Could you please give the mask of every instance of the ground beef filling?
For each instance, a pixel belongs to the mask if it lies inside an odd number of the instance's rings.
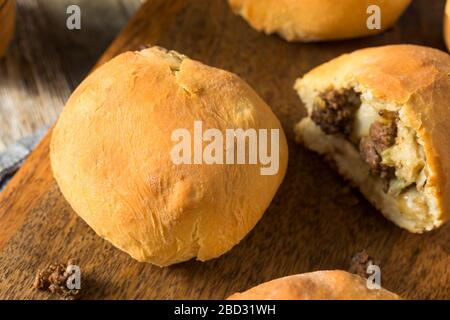
[[[342,89],[338,90],[329,90],[320,94],[314,101],[313,110],[310,118],[327,134],[336,134],[340,133],[349,136],[353,130],[355,114],[361,103],[360,98],[358,93],[351,89]]]
[[[361,139],[359,147],[361,156],[368,165],[372,175],[380,177],[384,183],[384,190],[387,192],[390,180],[395,177],[395,168],[386,165],[382,163],[382,152],[394,144],[397,134],[397,127],[395,121],[388,119],[385,122],[377,121],[372,124],[368,136]]]
[[[319,94],[314,101],[311,117],[312,121],[321,128],[322,131],[327,134],[342,134],[349,139],[354,129],[354,126],[356,113],[361,104],[360,95],[352,89],[340,89],[338,90],[329,90]],[[394,145],[397,136],[396,113],[384,110],[379,113],[381,120],[371,124],[368,136],[364,137],[359,141],[359,149],[362,159],[366,162],[370,169],[371,174],[381,178],[384,184],[384,190],[388,192],[390,180],[395,178],[395,168],[383,164],[381,155],[383,151]],[[357,141],[356,146],[358,147]]]

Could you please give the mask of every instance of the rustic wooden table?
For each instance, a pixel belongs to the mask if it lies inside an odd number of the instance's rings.
[[[12,44],[5,58],[0,60],[0,153],[8,145],[14,141],[33,132],[43,126],[53,123],[73,89],[83,78],[139,6],[140,0],[103,0],[99,1],[83,0],[18,0],[16,30]],[[66,12],[67,6],[77,4],[81,10],[81,30],[70,31],[66,27],[66,20],[69,16]]]

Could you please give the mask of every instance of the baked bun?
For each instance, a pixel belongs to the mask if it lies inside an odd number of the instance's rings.
[[[260,219],[274,196],[285,174],[288,154],[286,139],[280,123],[267,104],[242,80],[234,74],[205,65],[174,52],[155,47],[136,52],[126,52],[97,69],[82,82],[69,99],[54,129],[51,144],[51,163],[54,176],[64,196],[76,213],[88,223],[98,234],[139,261],[165,266],[195,258],[204,261],[224,254],[241,241]],[[212,127],[222,132],[233,128],[279,130],[279,169],[276,175],[262,175],[260,169],[267,166],[259,162],[255,164],[205,164],[175,164],[172,155],[177,144],[172,135],[180,129],[191,133],[194,142],[194,121],[202,121],[203,132]]]
[[[267,34],[277,33],[289,41],[300,41],[304,42],[334,40],[353,38],[380,33],[394,25],[397,20],[412,0],[293,0],[228,0],[234,12],[243,16],[257,31],[263,31]],[[381,10],[381,29],[369,29],[366,24],[372,13],[367,11],[370,5],[378,5]]]
[[[227,298],[230,300],[399,300],[399,296],[384,289],[369,289],[367,285],[367,280],[353,274],[344,271],[336,270],[331,271],[319,271],[285,277],[264,283],[253,288],[243,293],[237,293]]]
[[[11,40],[14,32],[16,11],[16,0],[0,0],[0,58],[5,54]]]
[[[308,116],[296,126],[297,139],[312,150],[324,155],[335,163],[340,173],[358,187],[364,196],[388,218],[401,227],[418,234],[439,227],[450,215],[450,120],[450,55],[432,48],[409,45],[394,45],[361,50],[342,56],[316,68],[297,81],[295,86],[308,111]]]
[[[446,6],[445,8],[444,27],[444,33],[445,39],[447,46],[447,47],[450,51],[450,0],[447,0]]]

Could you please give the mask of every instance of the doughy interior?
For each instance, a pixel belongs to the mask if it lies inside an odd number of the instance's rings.
[[[300,140],[309,148],[321,154],[331,155],[341,174],[353,182],[370,201],[390,219],[400,226],[414,232],[421,232],[432,229],[440,224],[437,218],[438,212],[432,188],[427,185],[428,169],[423,144],[417,134],[408,123],[401,106],[375,99],[369,91],[361,89],[356,85],[350,88],[330,89],[323,92],[316,92],[300,89],[299,92],[307,107],[309,116],[301,121],[297,128]]]

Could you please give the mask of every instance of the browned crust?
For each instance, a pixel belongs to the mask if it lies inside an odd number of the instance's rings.
[[[356,275],[344,271],[336,270],[331,271],[319,271],[286,277],[270,281],[257,286],[242,293],[235,293],[227,299],[234,300],[396,300],[401,298],[399,296],[384,289],[369,289],[366,280]]]

